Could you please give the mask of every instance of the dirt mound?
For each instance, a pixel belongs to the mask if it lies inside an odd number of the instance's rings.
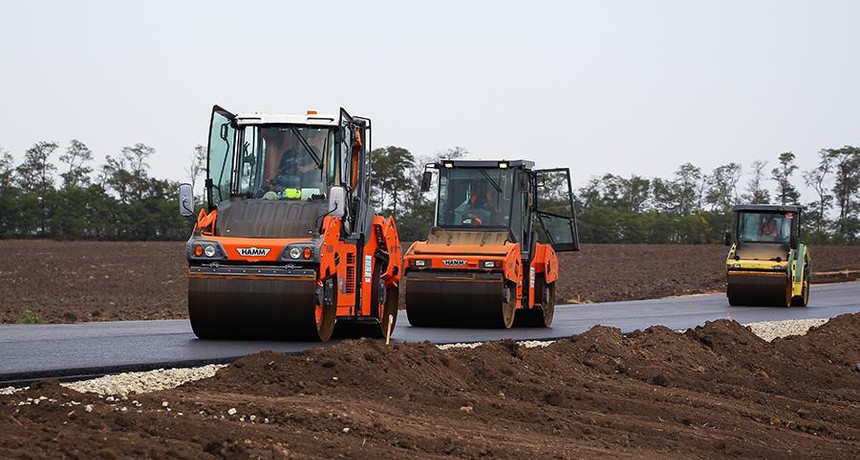
[[[52,382],[0,399],[1,457],[110,457],[139,456],[192,458],[677,458],[855,458],[860,444],[860,371],[850,364],[860,362],[860,314],[842,316],[804,336],[765,342],[737,323],[721,319],[681,335],[660,326],[624,335],[617,329],[598,326],[581,335],[540,348],[524,348],[511,341],[492,342],[473,349],[440,350],[431,344],[397,344],[389,347],[372,340],[347,341],[295,355],[264,352],[238,360],[209,379],[192,382],[176,389],[116,400],[75,393]]]

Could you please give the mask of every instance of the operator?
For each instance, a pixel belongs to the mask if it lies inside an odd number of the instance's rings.
[[[295,147],[300,142],[287,132],[273,128],[264,130],[263,135],[266,142],[266,154],[262,187],[266,191],[262,198],[267,200],[288,199],[299,199],[301,195],[301,187],[298,160],[301,154],[308,155]]]
[[[302,188],[307,189],[307,188],[318,189],[322,189],[321,171],[314,160],[310,155],[311,154],[303,149],[302,150],[299,163],[298,172],[300,179]],[[319,148],[314,145],[311,145],[311,149],[317,158],[321,158]]]
[[[759,234],[763,239],[772,240],[776,240],[779,234],[776,219],[772,216],[768,216],[764,221],[761,226]]]
[[[284,135],[280,142],[274,140],[271,144],[273,149],[283,149],[286,145],[290,146],[279,155],[269,155],[269,158],[278,158],[277,168],[271,173],[264,175],[264,185],[269,190],[262,198],[267,199],[301,199],[303,195],[303,188],[313,194],[319,194],[322,188],[321,171],[308,151],[296,136]],[[320,158],[319,149],[315,146],[310,146],[314,153]],[[267,159],[267,170],[271,162]],[[291,142],[284,142],[287,138]]]
[[[469,223],[476,225],[482,225],[484,221],[490,221],[491,217],[498,214],[500,211],[491,192],[488,190],[484,181],[475,182],[471,188],[472,192],[469,198],[456,208],[455,212],[461,213],[463,217],[464,223]],[[469,222],[464,221],[469,219]]]

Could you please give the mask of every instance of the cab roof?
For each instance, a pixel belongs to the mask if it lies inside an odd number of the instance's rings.
[[[253,125],[285,124],[327,127],[337,127],[339,117],[331,114],[276,114],[254,113],[242,113],[235,116],[235,121],[238,126]]]
[[[738,205],[734,206],[734,212],[793,212],[798,213],[803,209],[799,206],[793,205],[782,205],[760,204],[747,204],[743,205]]]
[[[450,167],[455,168],[499,168],[501,163],[506,163],[508,168],[517,168],[532,169],[534,166],[534,162],[529,160],[505,160],[443,160],[433,163],[436,168],[446,168]]]

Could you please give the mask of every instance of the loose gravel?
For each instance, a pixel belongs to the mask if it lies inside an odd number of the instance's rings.
[[[226,366],[222,365],[209,365],[201,367],[189,368],[159,369],[154,371],[125,373],[105,376],[100,378],[61,384],[76,391],[95,393],[102,395],[126,397],[131,394],[139,394],[174,388],[184,383],[213,376],[217,370]],[[828,319],[804,319],[794,320],[759,322],[744,324],[764,340],[771,341],[779,337],[805,334],[810,328],[820,326],[828,321]],[[476,348],[483,343],[462,343],[438,345],[439,349],[464,348]],[[531,340],[518,342],[522,346],[529,348],[549,346],[554,341],[541,341]],[[12,394],[20,390],[13,387],[0,388],[0,394]]]
[[[828,319],[803,319],[799,320],[776,321],[768,322],[757,322],[745,324],[745,326],[750,328],[756,335],[769,342],[777,338],[795,335],[803,335],[813,327],[819,327],[828,321]]]

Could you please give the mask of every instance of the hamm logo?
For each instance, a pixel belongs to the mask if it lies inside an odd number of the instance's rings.
[[[454,259],[443,259],[442,261],[444,266],[464,266],[468,263],[467,262],[466,260]]]
[[[265,256],[270,252],[270,248],[264,248],[249,247],[245,248],[237,248],[238,253],[242,256],[247,257],[261,257]]]

